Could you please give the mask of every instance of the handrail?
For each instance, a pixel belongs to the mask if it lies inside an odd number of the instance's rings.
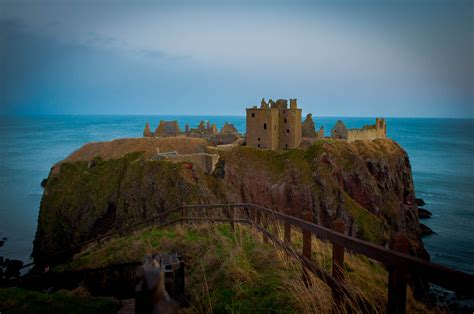
[[[288,222],[302,229],[310,232],[318,237],[340,245],[349,250],[366,256],[372,259],[379,261],[388,266],[403,266],[407,267],[411,270],[421,274],[432,282],[453,291],[465,293],[472,293],[474,290],[474,275],[455,270],[415,257],[392,250],[387,249],[384,247],[339,233],[327,228],[305,221],[301,219],[278,212],[272,210],[264,207],[252,204],[248,204],[248,206],[265,213],[273,215],[280,220]]]
[[[329,241],[333,244],[380,262],[392,269],[399,269],[403,268],[411,272],[422,276],[428,281],[448,289],[464,295],[472,295],[474,288],[474,275],[451,269],[425,260],[392,250],[386,248],[369,242],[354,238],[324,227],[320,226],[308,221],[298,218],[257,205],[248,203],[238,203],[234,204],[209,204],[185,205],[168,210],[152,217],[139,222],[108,233],[65,249],[48,256],[50,257],[70,251],[101,240],[133,229],[149,222],[155,221],[174,212],[181,212],[181,217],[170,222],[165,223],[159,226],[168,225],[174,223],[186,221],[199,221],[234,222],[241,223],[250,222],[253,227],[258,226],[258,230],[266,228],[265,224],[261,227],[259,218],[255,224],[251,218],[261,214],[268,215],[291,226],[292,225],[312,234],[321,239]],[[234,219],[235,217],[224,218],[220,217],[188,217],[183,213],[188,209],[227,209],[227,213],[230,209],[235,209],[238,208],[245,208],[246,219]],[[23,266],[25,267],[30,266],[34,263]]]

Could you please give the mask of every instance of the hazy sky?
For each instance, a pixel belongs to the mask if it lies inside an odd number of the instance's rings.
[[[226,114],[244,115],[246,107],[259,103],[261,98],[298,98],[299,105],[316,116],[393,116],[474,117],[474,1],[438,0],[408,1],[289,1],[120,1],[0,1],[0,114]]]

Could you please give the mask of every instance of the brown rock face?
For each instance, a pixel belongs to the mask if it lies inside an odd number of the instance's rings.
[[[63,163],[60,172],[48,178],[42,202],[34,253],[39,254],[71,245],[96,236],[112,227],[131,223],[181,204],[190,204],[224,202],[250,202],[298,216],[307,211],[312,211],[318,224],[330,227],[336,218],[344,219],[347,234],[384,245],[397,231],[406,231],[410,237],[412,253],[422,257],[426,256],[421,239],[410,164],[405,151],[396,143],[387,139],[349,143],[343,140],[317,140],[307,148],[281,151],[274,151],[243,147],[219,151],[220,160],[214,174],[207,175],[186,163],[174,164],[164,161],[151,161],[137,154],[113,160],[99,160],[92,168],[88,162]]]

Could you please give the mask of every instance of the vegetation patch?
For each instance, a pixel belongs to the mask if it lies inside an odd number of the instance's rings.
[[[120,304],[116,301],[110,298],[91,297],[85,289],[79,288],[73,291],[62,290],[49,294],[35,291],[31,291],[18,288],[6,288],[0,290],[0,312],[3,314],[12,313],[43,313],[47,314],[64,313],[75,313],[79,314],[96,313],[116,313],[120,308]]]
[[[328,313],[333,311],[334,305],[330,288],[318,278],[310,275],[311,285],[307,286],[302,278],[302,269],[300,263],[269,242],[263,242],[261,234],[249,226],[236,225],[234,230],[227,224],[203,224],[201,225],[178,225],[161,229],[152,229],[144,230],[128,236],[112,240],[101,247],[92,247],[78,255],[69,264],[54,268],[55,271],[102,267],[113,264],[139,261],[148,253],[172,253],[177,252],[184,257],[186,268],[186,293],[189,304],[188,311],[202,313],[217,312],[254,313],[258,312],[293,313]],[[388,273],[381,265],[363,256],[346,253],[345,264],[347,285],[350,290],[366,299],[368,308],[381,313],[385,311]],[[313,238],[312,244],[313,260],[330,274],[332,244]],[[294,250],[301,250],[302,240],[301,233],[294,229],[292,236]],[[428,310],[413,299],[410,291],[409,304],[422,312]],[[276,233],[282,236],[284,230],[276,229]],[[344,312],[343,308],[336,308],[334,312]],[[356,309],[358,305],[351,305]]]

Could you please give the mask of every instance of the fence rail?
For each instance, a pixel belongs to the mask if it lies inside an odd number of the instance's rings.
[[[406,290],[409,274],[413,273],[429,282],[455,292],[464,296],[472,297],[474,293],[474,276],[439,265],[408,255],[408,240],[406,235],[398,234],[394,239],[393,250],[371,243],[345,235],[343,222],[339,220],[334,223],[335,230],[313,224],[311,213],[303,213],[303,219],[287,215],[258,205],[245,203],[237,204],[212,204],[186,205],[168,210],[155,216],[54,253],[36,260],[50,263],[57,257],[74,254],[74,252],[94,243],[100,245],[108,239],[118,235],[122,235],[144,227],[155,226],[162,227],[181,222],[192,222],[196,223],[204,221],[219,222],[229,222],[233,227],[235,223],[249,224],[262,232],[265,241],[271,240],[286,250],[295,252],[291,244],[291,229],[296,228],[302,231],[303,239],[303,245],[302,252],[296,254],[306,268],[325,280],[333,290],[333,295],[336,301],[344,296],[352,298],[354,302],[361,302],[344,287],[344,250],[363,255],[379,262],[386,266],[389,271],[388,294],[388,313],[404,313],[406,306]],[[320,239],[331,242],[333,246],[332,263],[332,275],[326,272],[318,267],[311,259],[311,242],[312,234]],[[283,227],[284,233],[283,238],[271,231],[280,230],[274,226]],[[23,266],[30,266],[34,263]]]

